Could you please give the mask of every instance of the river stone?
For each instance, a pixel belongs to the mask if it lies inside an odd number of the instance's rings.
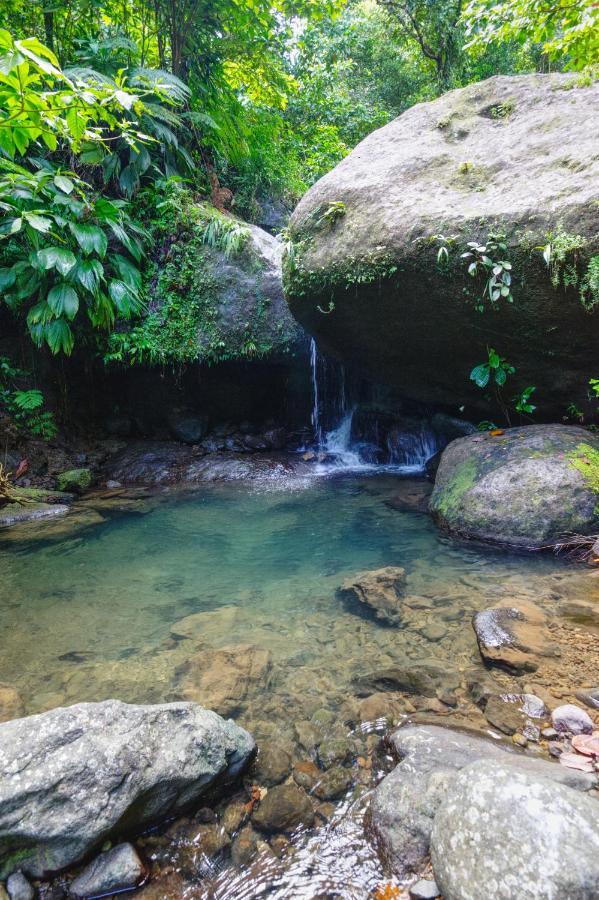
[[[282,748],[271,744],[267,744],[260,747],[256,762],[254,769],[254,778],[259,785],[270,787],[280,783],[291,773],[291,756]]]
[[[420,871],[428,856],[434,817],[451,783],[461,769],[480,759],[487,763],[494,761],[513,766],[514,770],[529,771],[581,791],[590,790],[596,783],[595,777],[551,763],[524,756],[506,744],[495,742],[474,732],[454,731],[440,726],[422,726],[401,727],[390,738],[395,752],[401,761],[392,772],[383,779],[373,793],[367,817],[367,828],[385,865],[400,878]]]
[[[434,880],[425,879],[421,879],[409,888],[409,894],[410,900],[436,900],[436,898],[440,897],[440,892],[438,886]]]
[[[361,572],[352,577],[345,580],[339,592],[342,598],[351,603],[361,604],[374,612],[376,618],[388,624],[398,625],[401,621],[401,599],[405,589],[406,581],[405,569],[401,567],[387,567],[376,570]]]
[[[35,895],[35,891],[21,871],[17,871],[10,876],[7,881],[7,892],[10,900],[33,900]]]
[[[295,830],[299,826],[311,826],[314,819],[313,807],[306,793],[294,784],[286,784],[273,787],[267,793],[253,813],[252,818],[253,825],[263,832],[275,832],[280,831],[287,832]]]
[[[572,734],[590,734],[593,730],[593,722],[587,712],[574,704],[565,704],[554,709],[551,717],[554,728],[559,732],[568,732]]]
[[[476,613],[472,622],[481,655],[486,663],[503,668],[513,674],[537,671],[539,664],[539,657],[556,656],[557,652],[547,627],[547,617],[539,607],[529,603],[518,602],[513,604],[493,607]]]
[[[445,900],[478,900],[482,897],[491,897],[495,900],[511,900],[515,897],[543,900],[588,900],[596,896],[599,883],[599,801],[542,776],[541,772],[526,771],[491,760],[484,760],[465,767],[452,781],[434,818],[431,840],[431,854],[435,878]]]
[[[489,416],[485,395],[467,376],[472,367],[487,359],[487,347],[496,347],[517,369],[518,385],[542,385],[537,402],[541,411],[561,412],[574,397],[586,398],[588,379],[596,375],[599,309],[588,315],[578,298],[579,286],[555,289],[540,249],[559,228],[588,240],[579,258],[581,273],[599,249],[596,202],[599,197],[599,158],[596,127],[590,111],[599,105],[599,83],[577,88],[576,74],[499,76],[449,92],[431,102],[417,104],[367,138],[305,194],[289,222],[294,254],[286,259],[284,280],[291,311],[324,351],[350,363],[376,382],[392,385],[404,397],[435,405],[465,406],[468,418]],[[475,307],[485,283],[472,278],[461,255],[469,241],[485,242],[491,231],[506,232],[508,249],[503,255],[514,265],[513,304],[500,300],[493,311],[480,314]],[[437,264],[439,231],[451,238],[448,266]],[[336,205],[336,219],[325,213]]]
[[[237,777],[256,749],[253,739],[245,730],[192,702],[140,707],[111,700],[100,703],[84,703],[0,724],[0,878],[9,874],[17,864],[27,874],[37,878],[75,863],[115,833],[145,826],[185,810],[210,789]]]
[[[330,768],[320,776],[313,789],[314,794],[320,801],[330,801],[340,799],[348,790],[352,782],[352,777],[350,771],[340,766],[335,766]]]
[[[431,514],[439,526],[456,536],[509,546],[531,548],[555,544],[576,534],[594,534],[599,528],[597,494],[599,483],[599,437],[578,426],[552,425],[532,425],[508,429],[498,436],[488,433],[461,438],[452,442],[443,452],[430,503]]]
[[[186,444],[198,444],[206,434],[208,429],[208,419],[204,416],[198,415],[193,412],[185,410],[172,410],[169,415],[167,420],[169,429],[173,438]]]
[[[434,697],[438,688],[456,686],[454,674],[445,667],[438,665],[415,664],[410,666],[389,666],[376,669],[368,673],[358,675],[353,678],[354,689],[357,696],[366,697],[372,694],[383,691],[400,692],[428,697]]]
[[[587,690],[580,690],[576,692],[576,697],[582,702],[590,708],[595,710],[599,709],[599,687],[595,687]]]
[[[13,686],[6,684],[0,682],[0,723],[8,721],[20,717],[24,715],[24,707],[21,696]]]
[[[74,879],[69,888],[69,895],[76,898],[84,898],[97,897],[131,889],[141,882],[144,876],[144,866],[133,846],[127,842],[116,846],[110,850],[99,855]]]
[[[204,703],[223,716],[232,716],[240,712],[245,701],[259,690],[265,690],[268,686],[272,664],[270,651],[246,643],[215,650],[202,650],[187,661],[183,668],[185,675],[181,687],[182,696],[186,699]]]

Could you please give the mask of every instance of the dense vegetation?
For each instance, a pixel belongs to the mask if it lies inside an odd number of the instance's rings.
[[[147,286],[152,277],[151,252],[165,220],[161,211],[168,182],[176,179],[190,195],[250,221],[263,221],[274,208],[278,222],[309,185],[336,164],[358,141],[414,103],[492,74],[566,68],[581,70],[590,78],[598,50],[597,5],[589,0],[520,0],[516,3],[481,0],[299,0],[125,0],[85,0],[45,5],[9,0],[0,32],[0,305],[10,309],[39,348],[48,347],[52,354],[70,354],[76,343],[87,353],[115,359],[113,333],[119,322],[143,315]],[[237,227],[214,223],[200,232],[207,241],[232,241]]]

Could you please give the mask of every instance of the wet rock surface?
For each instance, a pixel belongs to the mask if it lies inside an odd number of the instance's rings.
[[[357,606],[362,605],[372,611],[377,619],[389,624],[399,624],[401,620],[401,599],[405,591],[406,581],[406,573],[403,567],[387,567],[382,569],[359,573],[351,578],[344,581],[339,593],[341,598],[347,602]]]
[[[513,605],[500,606],[484,610],[475,615],[472,622],[481,655],[487,663],[503,667],[515,673],[530,672],[535,671],[539,665],[538,656],[556,656],[557,652],[547,628],[547,617],[541,609],[531,603],[518,603]]]
[[[69,887],[69,896],[82,900],[86,898],[97,897],[128,890],[136,886],[143,880],[145,868],[132,844],[123,843],[99,855],[73,880]]]
[[[443,452],[430,502],[431,513],[439,526],[457,536],[510,546],[533,547],[555,544],[576,534],[582,535],[595,533],[599,526],[594,461],[599,448],[599,438],[579,426],[535,425],[508,429],[495,436],[491,433],[468,436],[453,441]]]
[[[247,697],[267,687],[272,663],[270,653],[266,650],[250,645],[239,645],[210,652],[200,651],[183,666],[186,674],[182,683],[182,695],[189,700],[205,703],[221,715],[228,716],[238,713]]]
[[[431,853],[435,878],[446,900],[476,900],[483,896],[506,900],[519,896],[550,900],[557,897],[586,900],[595,894],[599,883],[599,833],[597,829],[599,801],[551,779],[551,770],[558,767],[543,762],[522,772],[517,766],[504,764],[496,760],[483,760],[465,767],[451,782],[435,815],[431,838]]]
[[[7,876],[14,868],[15,853],[22,871],[34,877],[73,864],[105,839],[116,829],[139,827],[186,808],[214,784],[237,776],[251,757],[255,744],[246,731],[199,706],[181,703],[158,706],[134,706],[115,701],[94,704],[80,704],[0,725],[0,873]]]
[[[315,818],[311,802],[305,792],[294,784],[287,784],[274,787],[270,789],[253,814],[252,822],[255,827],[264,832],[274,832],[279,831],[290,832],[301,826],[310,826]]]

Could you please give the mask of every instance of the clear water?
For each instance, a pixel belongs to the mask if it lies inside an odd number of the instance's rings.
[[[304,479],[256,489],[241,484],[213,485],[189,493],[170,491],[138,501],[92,500],[79,504],[89,528],[65,533],[63,524],[0,534],[0,615],[3,639],[0,681],[17,687],[28,714],[67,703],[116,697],[131,702],[161,702],[185,697],[185,665],[199,645],[208,660],[213,649],[251,645],[271,652],[272,668],[269,680],[253,685],[236,717],[260,740],[276,741],[298,759],[307,754],[298,748],[296,725],[323,708],[332,712],[340,728],[356,711],[354,679],[378,666],[437,663],[451,674],[481,664],[470,622],[473,612],[507,595],[547,602],[565,570],[557,560],[543,556],[516,557],[452,543],[439,534],[427,516],[410,510],[423,491],[423,483],[413,479],[355,474],[332,478]],[[377,860],[362,834],[363,801],[347,799],[328,826],[303,838],[285,872],[268,860],[252,874],[215,869],[210,884],[180,886],[148,897],[365,897],[382,878]],[[408,595],[424,598],[423,608],[406,607],[403,628],[388,628],[345,607],[336,593],[343,580],[360,570],[402,565],[408,573]],[[445,632],[433,640],[426,636],[428,626],[441,623]],[[194,633],[180,639],[192,614]]]
[[[441,537],[426,515],[393,509],[385,502],[412,483],[395,477],[350,476],[301,482],[294,488],[253,490],[244,485],[211,486],[190,494],[167,494],[143,503],[145,516],[98,507],[105,519],[83,533],[47,541],[0,539],[0,609],[4,642],[0,663],[0,681],[17,686],[29,714],[65,701],[97,700],[116,695],[131,701],[160,700],[177,694],[177,676],[168,670],[167,657],[185,656],[181,648],[166,644],[177,621],[196,612],[206,613],[199,638],[212,648],[248,642],[271,651],[277,675],[268,696],[288,693],[293,702],[286,715],[301,716],[303,691],[317,692],[323,705],[343,703],[351,677],[372,664],[372,654],[398,659],[423,657],[468,662],[476,656],[474,636],[461,620],[506,590],[535,594],[531,578],[546,576],[560,568],[548,557],[516,557],[459,546]],[[358,571],[399,564],[407,569],[410,593],[430,597],[440,608],[421,611],[399,631],[385,628],[346,609],[335,594],[344,579]],[[432,645],[417,632],[450,606],[457,608],[461,618],[447,624],[447,636]]]

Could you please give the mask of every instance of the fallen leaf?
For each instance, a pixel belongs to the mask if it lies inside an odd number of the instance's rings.
[[[592,773],[594,772],[594,766],[592,760],[577,753],[565,752],[559,758],[560,764],[566,767],[579,770],[583,772]]]
[[[377,886],[373,895],[373,900],[398,900],[401,896],[401,889],[397,886],[390,883],[387,883],[382,885]]]
[[[599,757],[599,735],[595,733],[591,735],[584,734],[575,735],[572,739],[572,746],[579,754],[583,754],[586,756],[592,756]]]
[[[491,436],[500,436],[504,434],[504,429],[494,429],[489,432]]]

